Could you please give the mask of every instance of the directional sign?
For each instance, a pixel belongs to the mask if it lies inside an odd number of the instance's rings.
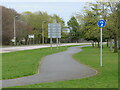
[[[15,39],[10,40],[13,42],[15,42]]]
[[[102,28],[103,27],[107,24],[106,23],[104,20],[99,20],[98,22],[98,26]]]
[[[59,23],[49,23],[48,26],[48,38],[61,38],[61,24]]]
[[[28,35],[29,38],[34,38],[34,35]]]
[[[61,38],[61,33],[48,33],[48,38]]]

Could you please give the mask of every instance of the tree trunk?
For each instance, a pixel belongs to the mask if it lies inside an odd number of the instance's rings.
[[[119,2],[117,7],[118,9],[118,21],[117,19],[118,23],[117,21],[118,31],[118,48],[120,51],[120,2]]]
[[[107,47],[109,47],[108,40],[107,38]]]
[[[92,41],[92,47],[94,47],[94,41]]]
[[[96,40],[95,42],[95,47],[96,45]]]
[[[98,48],[100,48],[100,42],[98,40]]]
[[[114,53],[117,53],[117,36],[115,34],[114,39]]]
[[[110,51],[112,51],[112,39],[110,39]]]

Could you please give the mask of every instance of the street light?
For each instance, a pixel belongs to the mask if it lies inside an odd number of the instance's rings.
[[[43,21],[42,24],[42,42],[44,45],[44,25],[43,24],[47,21]]]
[[[16,18],[19,16],[14,16],[14,45],[16,45]]]

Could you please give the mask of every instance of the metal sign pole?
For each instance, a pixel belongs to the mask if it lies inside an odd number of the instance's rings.
[[[50,37],[50,45],[52,51],[52,37]]]
[[[60,37],[59,39],[59,47],[60,45]]]
[[[58,32],[56,28],[56,44],[58,50]]]
[[[59,32],[57,28],[58,28],[56,25],[56,40],[57,50],[58,48],[58,34]],[[58,24],[57,22],[56,24]]]
[[[58,48],[58,36],[56,39],[57,45],[57,50]]]
[[[53,38],[52,30],[50,30],[50,45],[52,51],[52,36]]]
[[[58,50],[59,47],[59,36],[61,39],[61,33],[60,28],[61,30],[61,25],[58,23],[49,23],[48,26],[48,38],[50,38],[50,46],[52,50],[52,38],[56,38],[56,46]],[[59,35],[59,33],[60,33],[60,34]]]
[[[100,28],[100,65],[102,68],[102,28]]]
[[[98,21],[98,25],[100,28],[100,66],[102,67],[103,66],[102,63],[102,29],[106,24],[106,22],[102,19]]]

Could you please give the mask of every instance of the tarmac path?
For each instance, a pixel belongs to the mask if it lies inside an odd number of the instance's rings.
[[[58,53],[46,56],[47,57],[44,57],[40,64],[39,73],[40,71],[40,73],[30,76],[18,78],[14,79],[2,80],[2,87],[6,87],[17,86],[27,85],[39,83],[48,82],[60,81],[67,80],[79,79],[80,78],[88,77],[96,75],[96,70],[90,68],[82,64],[81,64],[73,59],[72,56],[72,55],[81,51],[83,51],[79,48],[82,47],[89,46],[87,45],[83,46],[79,46],[73,47],[68,48],[68,50],[63,52]]]

